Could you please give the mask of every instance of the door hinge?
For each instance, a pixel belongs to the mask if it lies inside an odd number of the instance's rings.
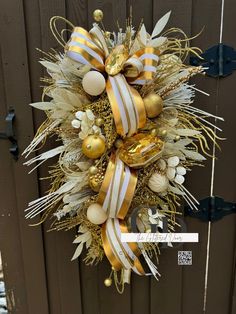
[[[236,70],[236,52],[233,47],[228,46],[221,43],[218,44],[206,50],[205,52],[201,54],[200,58],[195,56],[191,56],[190,59],[190,64],[196,66],[200,66],[200,65],[207,68],[205,71],[208,76],[215,77],[215,78],[220,77],[225,77],[233,73],[234,70]]]
[[[236,203],[233,203],[224,201],[224,199],[219,197],[214,196],[212,197],[208,197],[200,201],[198,206],[198,211],[194,210],[192,210],[189,206],[185,206],[184,211],[186,216],[190,216],[205,221],[211,221],[213,222],[218,220],[222,218],[227,215],[231,214],[236,213]]]
[[[9,149],[10,152],[13,156],[15,160],[17,160],[19,151],[18,148],[17,140],[14,133],[13,123],[15,118],[15,113],[14,109],[9,109],[8,113],[5,119],[6,125],[6,131],[4,132],[0,132],[0,139],[6,139],[10,141],[11,142],[11,146]]]

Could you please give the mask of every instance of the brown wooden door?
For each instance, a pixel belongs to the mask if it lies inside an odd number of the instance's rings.
[[[191,250],[193,254],[193,266],[177,266],[177,249],[167,249],[162,251],[159,268],[163,278],[158,282],[151,278],[133,276],[131,285],[126,287],[125,292],[120,296],[113,287],[107,289],[103,284],[103,279],[109,275],[109,267],[106,261],[96,267],[85,266],[81,258],[79,263],[70,261],[74,248],[72,243],[74,232],[47,233],[47,225],[31,228],[23,217],[27,202],[47,191],[47,182],[38,180],[47,174],[47,165],[42,166],[35,174],[28,175],[26,167],[22,165],[24,161],[22,157],[15,162],[9,152],[9,144],[7,140],[0,140],[0,199],[0,246],[3,262],[4,277],[7,289],[9,313],[32,314],[144,314],[203,314],[203,302],[208,224],[192,218],[186,218],[189,232],[200,232],[200,243],[182,246],[184,250]],[[39,77],[43,75],[43,70],[37,61],[41,55],[34,49],[37,47],[47,52],[51,48],[60,49],[49,31],[49,18],[54,15],[64,16],[75,24],[88,28],[92,23],[92,11],[100,7],[104,12],[104,23],[108,29],[114,29],[117,20],[123,26],[130,6],[132,4],[135,27],[143,16],[148,30],[151,30],[156,20],[168,11],[173,10],[169,26],[176,26],[181,28],[190,36],[198,34],[205,25],[204,31],[193,43],[204,50],[219,42],[222,6],[222,0],[87,0],[0,0],[0,132],[5,128],[4,119],[9,108],[14,107],[16,114],[15,128],[20,152],[26,147],[40,123],[44,118],[40,112],[32,110],[27,104],[41,99]],[[199,88],[209,92],[211,97],[197,94],[196,106],[223,116],[226,121],[222,126],[227,140],[221,143],[222,153],[217,152],[214,186],[214,194],[222,197],[226,200],[236,202],[236,164],[235,125],[236,73],[220,80],[203,76],[195,80]],[[236,314],[236,279],[235,275],[236,233],[236,215],[230,215],[217,222],[212,224],[211,233],[208,288],[206,314]],[[195,169],[188,179],[188,185],[199,200],[210,195],[211,161],[207,161],[205,168]],[[235,26],[236,6],[235,0],[224,0],[223,42],[236,48]]]

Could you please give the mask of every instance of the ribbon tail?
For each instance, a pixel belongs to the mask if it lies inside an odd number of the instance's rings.
[[[116,219],[109,218],[103,226],[102,229],[102,239],[105,253],[109,261],[116,271],[123,269],[127,271],[127,275],[132,270],[141,275],[145,274],[140,262],[139,263],[138,257],[141,253],[136,243],[131,243],[121,242],[121,232],[128,232],[127,225],[126,227],[125,222],[115,218]]]

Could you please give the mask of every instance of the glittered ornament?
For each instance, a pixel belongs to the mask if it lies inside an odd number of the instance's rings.
[[[96,9],[93,13],[93,17],[96,22],[101,22],[103,18],[103,11],[99,9]]]

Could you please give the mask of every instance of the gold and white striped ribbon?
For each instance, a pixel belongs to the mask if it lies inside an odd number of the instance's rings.
[[[135,80],[129,80],[129,83],[132,84],[143,85],[147,83],[152,80],[155,76],[157,67],[159,62],[159,57],[160,51],[156,48],[150,47],[146,47],[136,52],[135,55],[142,63],[143,65],[143,70]]]
[[[99,46],[95,44],[90,34],[86,30],[81,27],[75,27],[70,39],[66,47],[67,51],[66,52],[67,56],[76,61],[83,64],[87,64],[100,71],[104,71],[104,56],[105,58],[104,52]]]
[[[137,132],[138,128],[142,128],[145,124],[146,120],[146,114],[144,104],[142,99],[138,92],[128,84],[125,78],[122,74],[116,74],[118,75],[108,77],[106,88],[107,93],[112,109],[116,126],[117,133],[123,136],[130,136]]]
[[[115,219],[109,218],[103,226],[102,229],[102,239],[106,255],[111,264],[115,269],[115,270],[119,270],[123,268],[127,270],[131,269],[135,272],[140,275],[144,275],[145,273],[141,264],[138,257],[141,253],[136,243],[127,243],[121,242],[121,232],[128,232],[127,227],[124,222],[119,220],[120,219]]]
[[[107,213],[108,217],[124,219],[127,213],[132,200],[137,182],[136,172],[132,170],[122,162],[119,158],[112,155],[109,162],[102,185],[99,192],[98,199],[98,203],[102,205],[104,210]]]

